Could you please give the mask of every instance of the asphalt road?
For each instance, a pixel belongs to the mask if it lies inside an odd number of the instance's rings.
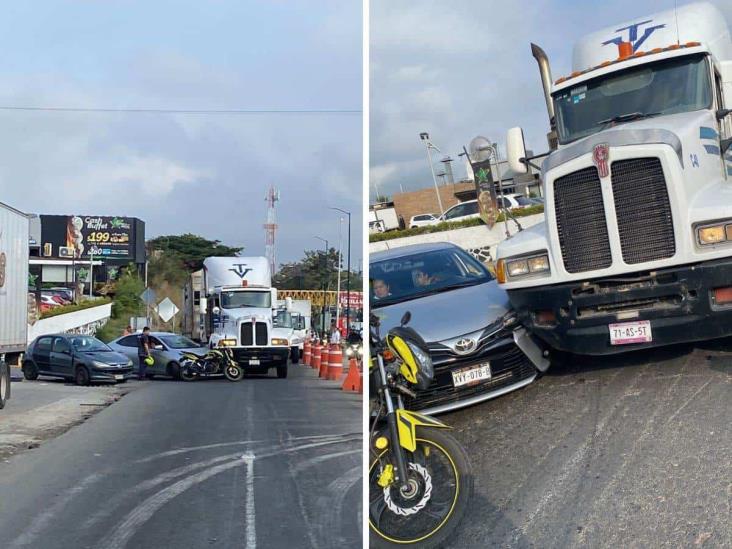
[[[503,547],[732,547],[732,341],[724,341],[703,347],[684,346],[608,358],[566,357],[563,363],[553,365],[545,376],[525,389],[474,407],[440,417],[456,428],[455,434],[470,452],[476,483],[475,497],[451,548]]]
[[[311,369],[292,365],[289,379],[247,378],[236,384],[219,378],[189,383],[162,380],[146,382],[103,411],[59,437],[0,464],[0,546],[10,549],[21,547],[44,548],[230,548],[361,547],[361,397],[342,392],[335,382],[320,381]]]

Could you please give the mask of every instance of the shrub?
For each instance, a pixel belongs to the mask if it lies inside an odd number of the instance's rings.
[[[106,304],[111,302],[111,299],[105,298],[99,298],[97,299],[87,300],[80,303],[60,306],[42,312],[40,316],[41,319],[53,317],[60,315],[87,309]]]

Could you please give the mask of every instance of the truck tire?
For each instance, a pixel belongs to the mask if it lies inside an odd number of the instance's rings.
[[[7,402],[10,398],[10,373],[9,368],[5,362],[0,362],[0,410],[4,408]]]
[[[31,361],[25,361],[22,368],[23,374],[26,380],[35,380],[38,378],[39,374],[37,366]]]
[[[299,348],[296,346],[291,348],[291,360],[293,364],[298,364],[299,362]]]
[[[287,363],[283,364],[276,367],[277,378],[283,379],[288,377],[287,376],[288,372]]]

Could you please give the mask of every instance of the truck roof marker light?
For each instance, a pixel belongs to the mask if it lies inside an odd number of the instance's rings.
[[[248,281],[246,280],[242,280],[242,287],[247,287],[248,285]]]
[[[633,54],[633,47],[631,43],[622,41],[618,45],[618,59],[626,59]]]
[[[688,42],[683,46],[688,47],[693,47],[700,46],[701,44],[700,42],[692,41],[690,42]]]

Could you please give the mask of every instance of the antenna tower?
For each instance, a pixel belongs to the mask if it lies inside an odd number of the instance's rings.
[[[280,200],[279,190],[272,186],[268,190],[265,200],[268,204],[267,213],[267,222],[263,226],[265,230],[265,254],[269,262],[271,274],[274,274],[276,269],[275,239],[277,227],[276,220],[275,203]]]

